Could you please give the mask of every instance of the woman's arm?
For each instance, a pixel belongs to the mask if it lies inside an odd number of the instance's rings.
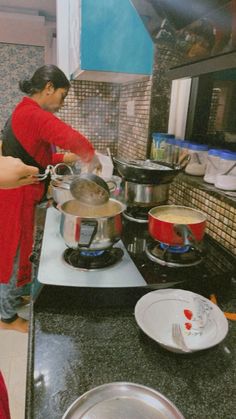
[[[5,189],[11,188],[15,188],[39,182],[34,176],[38,174],[39,170],[36,167],[25,165],[20,159],[11,157],[6,157],[0,156],[0,188]]]
[[[91,142],[84,136],[79,132],[73,129],[73,128],[62,121],[54,115],[43,111],[45,120],[40,127],[40,134],[43,138],[47,138],[49,142],[62,148],[68,150],[73,153],[68,153],[68,157],[65,153],[63,160],[64,163],[70,163],[75,160],[73,154],[78,156],[78,157],[83,163],[87,164],[87,168],[88,172],[92,172],[94,169],[98,172],[102,171],[102,166],[96,154],[93,146]]]
[[[88,163],[93,159],[95,152],[94,148],[92,144],[84,135],[77,131],[54,115],[49,113],[45,111],[39,110],[40,116],[39,137],[52,144],[54,144],[62,149],[66,150],[70,150],[70,152],[77,154],[82,161]]]

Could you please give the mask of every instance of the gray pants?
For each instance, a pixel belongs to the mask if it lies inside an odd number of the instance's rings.
[[[0,283],[0,312],[1,320],[7,323],[11,323],[13,321],[17,319],[17,307],[20,302],[20,298],[23,292],[24,287],[17,287],[16,285],[18,268],[19,266],[19,252],[17,252],[14,263],[13,271],[10,280],[7,284]]]

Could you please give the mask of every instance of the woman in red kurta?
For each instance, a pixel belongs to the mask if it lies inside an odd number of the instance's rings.
[[[0,370],[0,419],[10,419],[10,411],[9,406],[8,395],[4,380]]]
[[[48,164],[55,164],[62,161],[64,155],[60,154],[53,159],[51,144],[75,153],[82,161],[90,166],[90,170],[101,167],[92,145],[83,135],[56,117],[54,113],[60,109],[69,90],[70,84],[63,72],[54,65],[46,65],[37,70],[31,79],[20,82],[20,89],[30,97],[24,97],[14,110],[3,139],[3,155],[10,155],[21,158],[32,157],[38,166],[45,169]],[[19,300],[19,287],[31,281],[31,266],[29,259],[32,250],[33,240],[34,212],[35,206],[42,198],[45,192],[45,184],[36,180],[35,184],[9,190],[0,190],[0,313],[1,317],[0,328],[5,329],[10,329],[27,332],[28,328],[28,322],[17,315],[17,304]]]

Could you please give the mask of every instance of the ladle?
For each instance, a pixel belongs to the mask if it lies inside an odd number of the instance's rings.
[[[109,200],[110,192],[109,188],[106,182],[100,177],[94,174],[90,173],[85,173],[73,179],[70,185],[70,189],[71,193],[74,198],[82,203],[90,205],[100,205],[104,204]]]

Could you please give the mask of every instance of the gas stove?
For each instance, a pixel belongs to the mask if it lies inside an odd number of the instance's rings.
[[[38,272],[38,281],[43,284],[69,286],[100,287],[118,287],[141,286],[146,285],[144,278],[136,267],[124,245],[121,240],[112,247],[110,255],[107,250],[104,253],[95,255],[88,252],[78,250],[68,248],[60,234],[59,230],[61,213],[56,209],[52,207],[47,210],[43,239]],[[96,266],[97,258],[105,259],[105,266],[101,267]],[[77,257],[82,256],[82,261],[83,262]],[[111,255],[112,263],[109,260]],[[95,267],[90,265],[95,263]]]
[[[193,247],[180,247],[170,248],[150,238],[148,231],[148,226],[144,224],[140,224],[124,219],[122,239],[133,261],[147,283],[149,285],[155,288],[162,288],[171,287],[181,283],[191,284],[192,288],[200,283],[209,283],[210,288],[214,289],[214,283],[221,281],[226,281],[236,277],[236,258],[209,236],[206,233],[204,239],[197,249]]]
[[[236,258],[206,234],[201,245],[200,252],[191,248],[178,251],[171,249],[167,249],[150,238],[147,224],[134,222],[123,218],[123,228],[121,240],[108,250],[96,253],[89,251],[68,248],[60,234],[59,228],[61,213],[51,206],[47,211],[38,272],[38,281],[44,284],[83,287],[114,287],[150,286],[155,289],[171,287],[186,283],[196,284],[203,283],[209,283],[213,288],[216,281],[226,281],[236,277],[235,267]]]
[[[114,265],[120,262],[124,255],[124,251],[120,248],[112,247],[111,249],[105,250],[86,250],[67,248],[63,254],[63,258],[68,265],[72,267],[76,268],[89,271],[96,270],[109,267]]]
[[[147,255],[149,259],[158,264],[169,267],[177,268],[192,267],[199,264],[203,261],[204,257],[203,253],[197,248],[193,246],[169,246],[160,242],[155,242],[153,243],[147,243],[145,250]]]
[[[130,221],[134,221],[138,223],[148,223],[148,213],[150,209],[150,207],[148,207],[128,206],[124,212],[123,214],[124,218],[125,218]]]

